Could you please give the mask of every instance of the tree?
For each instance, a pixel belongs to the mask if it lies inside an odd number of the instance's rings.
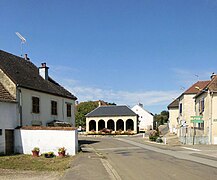
[[[99,102],[99,101],[90,101],[86,102],[83,102],[79,103],[76,107],[75,118],[76,126],[80,126],[84,127],[86,124],[86,119],[85,115],[86,115],[93,110],[99,106]],[[102,101],[100,101],[102,103],[104,103],[104,105],[117,105],[114,103],[109,103]]]
[[[165,124],[163,123],[167,123],[169,116],[169,112],[165,110],[163,111],[159,114],[155,114],[154,117],[154,127],[157,128],[159,126]]]
[[[98,107],[98,102],[96,101],[92,102],[94,101],[89,101],[87,102],[81,102],[81,103],[77,105],[76,110],[75,116],[76,126],[82,126],[82,127],[86,125],[86,120],[85,115],[92,111],[93,110]]]

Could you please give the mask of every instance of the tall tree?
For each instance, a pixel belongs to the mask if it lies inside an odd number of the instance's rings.
[[[83,102],[79,103],[76,107],[76,111],[75,116],[76,126],[82,126],[82,127],[86,125],[86,120],[85,115],[92,111],[93,110],[97,107],[98,107],[98,102],[94,101],[95,102],[91,101],[87,101],[89,102]]]
[[[86,102],[83,102],[79,103],[76,107],[75,118],[76,126],[80,126],[84,127],[86,124],[86,120],[85,115],[87,114],[99,106],[99,101],[90,101]],[[102,101],[100,101],[107,105],[117,105],[114,103],[109,103]]]
[[[154,117],[154,127],[157,128],[159,126],[165,124],[163,123],[167,123],[169,116],[169,112],[165,110],[163,111],[159,114],[155,114]]]

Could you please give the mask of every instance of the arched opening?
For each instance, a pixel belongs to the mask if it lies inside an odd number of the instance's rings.
[[[115,130],[114,127],[114,121],[111,119],[107,121],[107,128],[110,129],[114,131]]]
[[[126,130],[134,130],[134,123],[132,119],[128,119],[126,122]]]
[[[121,119],[119,119],[116,123],[116,129],[117,131],[120,130],[124,131],[124,121]]]
[[[91,120],[89,123],[89,131],[93,131],[92,130],[96,131],[96,121],[95,120]]]
[[[105,128],[105,121],[103,120],[99,120],[98,123],[98,131],[103,130],[101,129]]]

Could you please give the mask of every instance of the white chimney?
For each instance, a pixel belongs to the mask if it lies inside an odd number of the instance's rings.
[[[211,80],[212,79],[217,75],[213,72],[211,76]]]
[[[48,80],[48,71],[49,67],[46,66],[46,63],[41,63],[41,67],[39,67],[39,74],[46,80]]]
[[[98,107],[101,107],[101,101],[99,99],[98,103]]]

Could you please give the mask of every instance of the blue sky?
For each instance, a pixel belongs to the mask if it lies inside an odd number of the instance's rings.
[[[211,0],[89,0],[23,0],[0,0],[0,15],[1,20],[0,37],[0,48],[15,55],[21,55],[20,41],[14,32],[18,32],[26,38],[27,42],[24,46],[24,52],[27,53],[33,63],[39,66],[41,62],[46,62],[50,68],[49,72],[52,77],[78,97],[78,101],[97,100],[103,100],[132,106],[140,102],[144,104],[144,108],[154,113],[158,113],[165,109],[170,102],[196,81],[209,79],[212,72],[217,72],[217,0]]]

